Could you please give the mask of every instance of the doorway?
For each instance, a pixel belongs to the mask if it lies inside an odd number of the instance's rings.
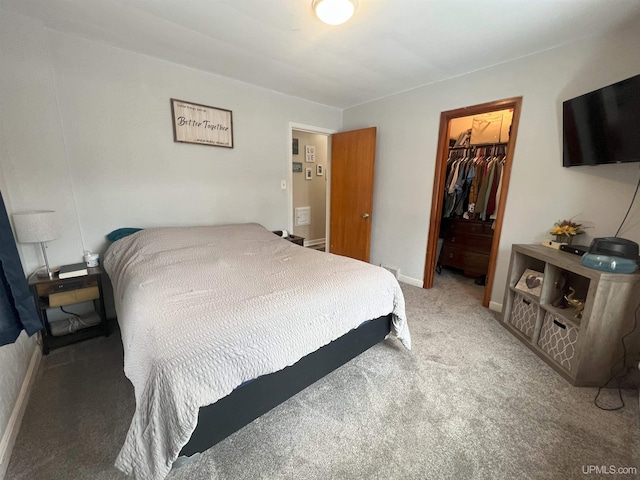
[[[325,251],[327,225],[329,212],[328,205],[328,173],[330,137],[326,134],[292,129],[292,179],[291,183],[292,199],[292,226],[291,233],[296,236],[304,238],[304,246]]]
[[[288,231],[293,234],[304,238],[304,246],[320,249],[328,244],[329,238],[330,187],[331,159],[330,151],[331,145],[331,135],[337,131],[324,128],[290,122],[289,127],[288,185]],[[306,146],[316,147],[313,161],[307,162]],[[296,208],[299,215],[296,222]],[[312,180],[307,180],[309,174]],[[310,206],[309,210],[303,209]]]
[[[324,178],[326,197],[325,220],[325,251],[369,262],[374,180],[374,170],[377,127],[372,127],[340,132],[290,123],[288,167],[289,177],[289,231],[294,232],[297,217],[306,215],[310,210],[297,211],[294,207],[294,175],[304,175],[305,182],[312,182],[315,177]],[[313,157],[308,159],[308,150],[298,137],[294,137],[294,132],[315,134],[326,138],[328,155],[326,161],[326,168],[318,168],[315,147],[311,150]],[[304,246],[313,246],[321,238],[304,240]],[[311,212],[311,223],[313,223],[313,212]]]
[[[474,156],[479,152],[483,154],[499,152],[495,148],[504,147],[504,155],[500,175],[500,188],[495,191],[495,212],[491,216],[482,216],[481,221],[491,224],[492,237],[489,241],[484,293],[482,305],[488,307],[490,302],[503,218],[506,203],[512,164],[522,103],[522,96],[449,111],[441,113],[438,141],[438,146],[435,169],[429,232],[427,245],[423,288],[432,288],[434,280],[434,274],[440,252],[438,247],[442,224],[445,195],[449,190],[450,185],[447,185],[447,176],[451,181],[451,172],[448,168],[451,164],[451,159],[457,149],[463,151],[463,155]],[[500,142],[500,134],[504,135],[501,120],[500,127],[496,129],[497,123],[487,122],[486,114],[496,114],[502,111],[511,112],[510,125],[507,142]],[[467,138],[460,134],[451,142],[452,129],[459,119],[472,118],[472,126]],[[468,213],[468,209],[455,208],[457,216],[462,210]],[[473,117],[478,117],[478,121],[474,123]],[[475,138],[472,137],[476,125]],[[452,206],[448,204],[445,212]],[[472,211],[471,218],[476,215]]]

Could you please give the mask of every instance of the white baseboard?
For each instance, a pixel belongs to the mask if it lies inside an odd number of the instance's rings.
[[[423,286],[423,280],[410,277],[401,274],[397,277],[399,281],[411,285],[422,288]]]
[[[0,441],[0,480],[4,480],[6,472],[15,442],[29,398],[42,355],[38,346],[34,341],[35,348],[28,368],[6,429]]]
[[[500,303],[492,301],[490,301],[489,305],[489,309],[496,312],[501,313],[503,305]]]
[[[322,239],[308,240],[305,239],[304,242],[303,241],[305,247],[310,247],[320,245],[326,243],[325,240],[325,238],[320,238]]]

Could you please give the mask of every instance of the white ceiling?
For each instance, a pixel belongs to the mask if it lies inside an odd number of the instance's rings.
[[[345,108],[487,67],[620,27],[640,20],[640,0],[361,0],[353,18],[342,26],[332,27],[321,23],[312,12],[310,0],[0,0],[2,7],[43,21],[46,27],[257,85],[338,108]]]

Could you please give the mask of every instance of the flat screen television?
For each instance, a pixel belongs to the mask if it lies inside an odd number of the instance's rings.
[[[640,162],[640,74],[627,79],[563,102],[563,167],[630,162]]]

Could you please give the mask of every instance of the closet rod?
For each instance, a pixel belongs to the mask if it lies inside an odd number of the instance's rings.
[[[449,150],[466,149],[481,147],[503,146],[507,146],[509,142],[498,142],[494,143],[489,143],[475,144],[467,146],[451,147],[449,147]]]

